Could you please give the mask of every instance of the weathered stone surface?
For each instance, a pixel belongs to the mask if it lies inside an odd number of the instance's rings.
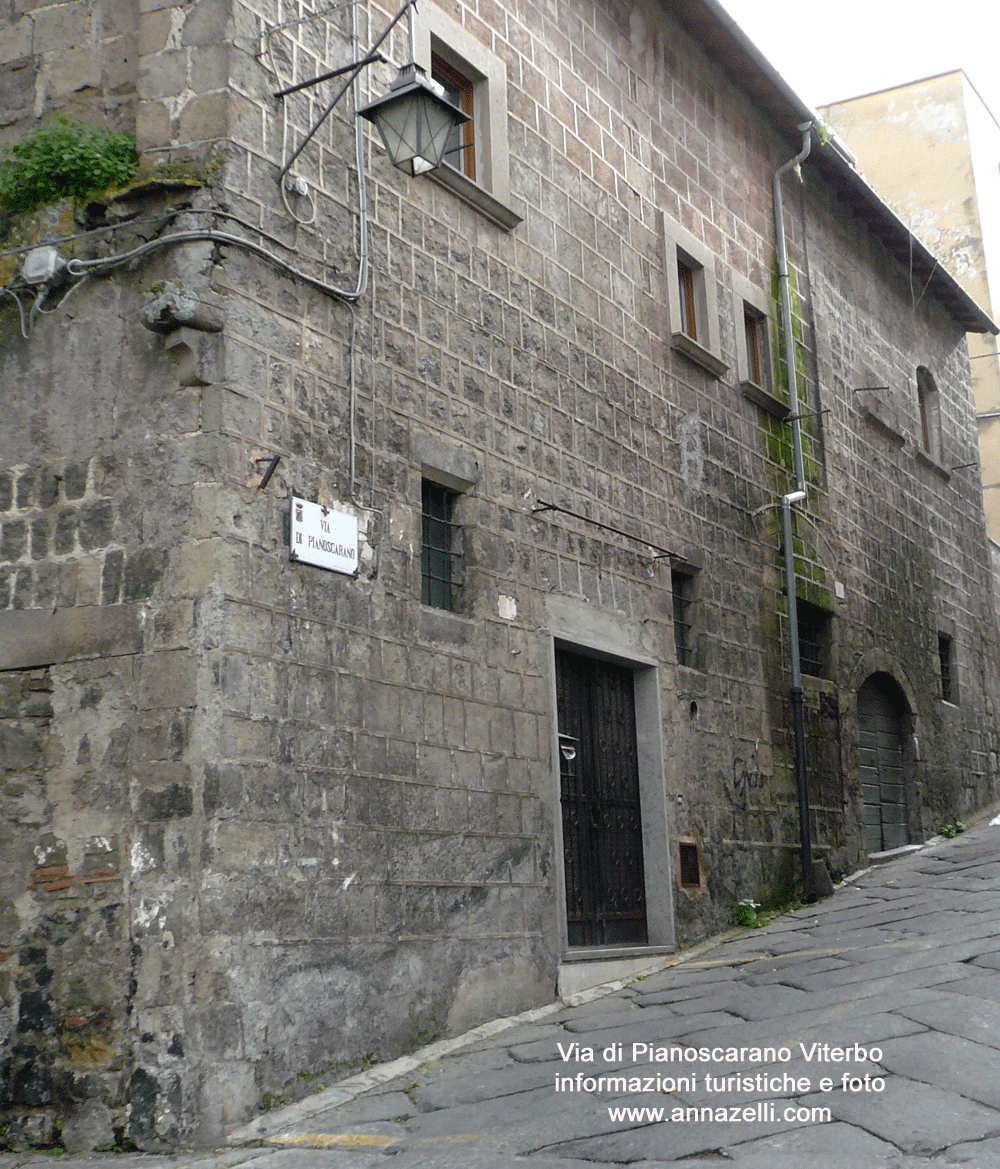
[[[569,26],[532,2],[523,10],[454,8],[466,50],[482,53],[494,138],[505,128],[517,225],[508,232],[449,190],[392,174],[376,151],[368,173],[371,282],[354,314],[326,285],[349,287],[358,270],[352,128],[334,115],[295,164],[308,196],[276,187],[280,130],[263,38],[280,70],[302,80],[351,58],[344,13],[271,31],[278,15],[234,0],[15,2],[1,70],[9,133],[35,125],[36,105],[136,129],[150,180],[83,213],[122,220],[105,236],[80,237],[81,256],[157,243],[111,275],[97,272],[24,340],[10,302],[0,313],[0,741],[3,753],[0,950],[18,955],[0,1023],[16,1040],[16,1108],[48,1109],[72,1078],[81,1103],[100,1101],[115,1128],[147,1150],[216,1138],[260,1101],[551,997],[566,950],[554,645],[630,665],[643,784],[646,900],[664,946],[728,926],[739,898],[779,903],[795,892],[797,844],[776,501],[788,485],[788,433],[765,407],[785,392],[776,375],[756,406],[738,391],[743,280],[763,298],[775,343],[769,177],[786,155],[788,121],[773,120],[662,6],[638,6],[627,24],[606,2]],[[811,492],[795,534],[802,597],[825,612],[832,631],[805,695],[817,854],[836,872],[865,863],[857,694],[867,676],[894,677],[905,699],[907,833],[916,840],[998,796],[997,649],[978,496],[920,456],[915,364],[934,363],[945,447],[962,464],[974,429],[959,325],[931,287],[921,299],[863,216],[848,215],[822,168],[807,169],[788,223]],[[986,956],[990,914],[976,911],[933,969],[917,947],[892,955],[903,922],[933,938],[955,906],[899,902],[868,884],[837,917],[818,907],[773,943],[769,973],[739,979],[758,942],[740,943],[727,970],[647,982],[633,1012],[607,1023],[607,1035],[772,1039],[783,1016],[903,1043],[929,1025],[891,1012],[986,986],[964,958]],[[721,380],[673,347],[664,213],[712,258]],[[288,558],[290,495],[358,516],[358,575],[333,574]],[[429,476],[455,500],[455,613],[422,604],[421,479]],[[539,1087],[554,1058],[548,1039],[516,1045],[534,1139],[571,1142],[595,1124],[589,1101],[547,1125]],[[218,333],[154,335],[140,325],[141,304],[173,281],[192,289]],[[679,655],[668,545],[693,572],[690,657]],[[852,390],[874,356],[896,440],[860,413]],[[962,705],[942,703],[936,637],[946,623],[957,649]],[[677,888],[675,835],[698,843],[700,882]],[[291,267],[219,238],[164,242],[167,232],[241,232]],[[75,233],[55,208],[29,226],[41,239]],[[69,1143],[98,1139],[106,1117],[95,1112]],[[787,973],[803,944],[834,953]],[[286,106],[297,135],[309,110],[300,96]]]
[[[87,1152],[111,1148],[116,1140],[113,1125],[114,1116],[110,1109],[98,1101],[91,1100],[86,1102],[62,1127],[62,1144],[68,1153]]]
[[[138,653],[142,646],[142,632],[139,611],[133,606],[117,606],[112,609],[93,607],[65,610],[53,613],[36,610],[9,610],[0,612],[0,669],[18,669],[88,658]]]

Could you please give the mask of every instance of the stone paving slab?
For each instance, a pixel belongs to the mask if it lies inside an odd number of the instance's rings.
[[[667,969],[648,976],[634,987],[637,999],[645,999],[667,987],[676,992],[678,999],[698,996],[706,993],[705,988],[715,983],[726,982],[737,973],[738,967],[730,963],[721,964],[706,962],[691,962],[679,967]]]
[[[853,1029],[854,1024],[871,1016],[881,1016],[903,1006],[939,999],[939,991],[927,988],[913,988],[900,991],[886,991],[863,998],[845,1000],[843,993],[824,992],[810,996],[812,1003],[820,1002],[809,1010],[800,1012],[778,1025],[770,1023],[733,1023],[690,1033],[685,1036],[685,1042],[695,1046],[720,1044],[724,1046],[754,1044],[761,1045],[794,1042],[800,1037],[822,1034],[825,1041],[834,1042],[840,1040],[842,1023]]]
[[[507,1153],[524,1155],[535,1152],[572,1159],[587,1159],[590,1154],[570,1148],[572,1142],[599,1140],[619,1132],[624,1122],[609,1117],[609,1105],[586,1093],[555,1094],[551,1087],[517,1097],[516,1107],[511,1108],[509,1100],[480,1102],[424,1114],[407,1124],[394,1151],[420,1147],[436,1140],[445,1144],[459,1140],[470,1146],[496,1148]],[[615,1102],[614,1107],[642,1107],[649,1104],[649,1098],[634,1096]],[[683,1102],[672,1096],[658,1096],[656,1105],[666,1107],[683,1106]]]
[[[944,1164],[970,1166],[974,1169],[1000,1169],[1000,1135],[977,1142],[963,1143],[950,1147],[944,1157]]]
[[[544,1087],[551,1088],[556,1071],[551,1064],[514,1064],[496,1071],[473,1074],[464,1071],[424,1086],[420,1084],[409,1093],[409,1098],[421,1111],[425,1111],[500,1098]]]
[[[1000,974],[974,973],[960,983],[949,983],[941,989],[979,999],[987,999],[1000,1003]]]
[[[905,956],[907,961],[924,962],[928,965],[952,962],[966,964],[975,959],[1000,951],[1000,937],[992,935],[942,939],[939,935],[906,938],[890,943],[841,951],[844,962],[856,965],[869,965],[887,960],[897,954]],[[969,974],[982,973],[987,971],[971,969]]]
[[[732,1164],[740,1169],[774,1169],[775,1165],[821,1166],[825,1169],[882,1169],[897,1164],[900,1152],[892,1145],[847,1124],[835,1122],[798,1128],[733,1146],[728,1152]],[[683,1161],[684,1169],[699,1165],[719,1169],[720,1159],[696,1159]],[[635,1162],[629,1169],[653,1169],[655,1162]]]
[[[781,1121],[723,1123],[707,1120],[703,1122],[681,1123],[655,1123],[600,1135],[588,1135],[548,1147],[547,1152],[564,1156],[575,1156],[604,1165],[609,1163],[660,1160],[668,1163],[697,1154],[703,1154],[724,1148],[730,1153],[733,1147],[750,1140],[788,1130],[789,1125]]]
[[[957,1001],[943,997],[899,1009],[899,1015],[918,1022],[937,1032],[943,1032],[994,1048],[1000,1048],[1000,1004],[989,1000],[983,1001],[970,1000],[965,996]]]
[[[884,1044],[881,1062],[892,1073],[939,1086],[989,1106],[1000,1111],[1000,1051],[950,1034],[931,1031],[888,1041]],[[1000,1133],[1000,1120],[993,1126]]]
[[[596,1016],[585,1019],[569,1019],[565,1025],[564,1034],[574,1037],[593,1034],[597,1028],[605,1031],[619,1027],[623,1029],[639,1026],[654,1026],[661,1022],[666,1024],[684,1014],[684,1011],[677,1011],[659,1004],[654,1008],[646,1008],[638,1003],[632,1002],[627,1013],[616,1013],[603,1020]]]
[[[805,1097],[799,1102],[805,1106],[828,1106],[836,1119],[850,1123],[894,1145],[905,1153],[929,1155],[958,1142],[977,1140],[998,1130],[998,1115],[994,1109],[942,1088],[892,1075],[886,1078],[883,1092],[853,1094],[836,1091]]]
[[[382,1169],[594,1169],[593,1163],[579,1160],[542,1156],[525,1157],[496,1150],[470,1148],[463,1142],[452,1145],[437,1144],[425,1147],[415,1147],[394,1155],[390,1161],[383,1160]]]
[[[660,1018],[655,1025],[631,1026],[627,1029],[611,1028],[594,1029],[588,1033],[588,1044],[597,1047],[602,1047],[612,1042],[630,1043],[634,1040],[645,1041],[653,1039],[660,1041],[682,1036],[694,1028],[716,1027],[727,1024],[737,1024],[743,1021],[732,1014],[722,1011],[714,1011],[693,1016]],[[563,1034],[513,1046],[508,1049],[512,1057],[519,1062],[548,1062],[561,1060],[556,1041],[580,1041],[580,1035]]]
[[[789,974],[788,979],[801,993],[828,990],[862,982],[868,988],[879,982],[885,983],[890,980],[893,988],[935,985],[976,977],[976,972],[960,962],[942,961],[940,953],[923,955],[898,951],[878,961],[864,964],[848,964],[838,970],[803,975]],[[1000,987],[1000,975],[996,981]]]
[[[744,969],[743,980],[747,986],[758,987],[780,984],[787,978],[794,979],[788,985],[800,985],[799,979],[812,975],[847,969],[847,961],[840,956],[828,955],[808,960],[787,957],[762,960]]]
[[[1000,970],[1000,945],[996,950],[992,950],[978,955],[970,961],[972,965],[996,970]]]

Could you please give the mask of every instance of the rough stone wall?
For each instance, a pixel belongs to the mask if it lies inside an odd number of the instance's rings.
[[[18,843],[3,868],[4,1109],[21,1136],[60,1121],[78,1146],[123,1136],[145,1148],[215,1138],[261,1100],[552,996],[560,953],[550,617],[555,599],[622,631],[657,668],[671,830],[703,849],[705,889],[676,892],[678,935],[689,939],[729,923],[738,897],[785,897],[792,888],[797,822],[792,777],[777,497],[790,486],[788,432],[737,389],[735,275],[771,292],[770,175],[795,151],[666,15],[614,5],[460,9],[464,28],[506,63],[513,206],[524,221],[508,234],[442,188],[392,173],[379,149],[367,149],[371,282],[355,308],[234,245],[208,239],[150,252],[131,270],[96,276],[25,341],[7,310],[0,375],[14,406],[0,421],[1,629],[41,647],[1,672],[7,813]],[[925,297],[914,303],[906,277],[808,168],[787,197],[806,408],[830,411],[807,423],[811,502],[796,528],[802,595],[835,613],[828,678],[807,681],[816,841],[833,869],[862,862],[854,694],[871,671],[893,673],[911,700],[919,741],[913,833],[995,797],[995,641],[980,503],[959,470],[974,442],[960,329]],[[163,35],[145,42],[138,135],[152,158],[211,154],[221,166],[175,227],[242,234],[310,278],[352,289],[357,273],[357,198],[351,121],[338,109],[297,169],[311,182],[316,222],[295,224],[275,182],[283,123],[259,49],[280,20],[268,7],[201,5],[150,10]],[[669,345],[664,211],[716,256],[723,377],[717,380]],[[425,466],[461,477],[465,576],[457,614],[420,605],[420,482]],[[287,559],[289,493],[359,516],[362,568],[352,580]],[[341,13],[274,33],[274,51],[297,80],[347,59],[350,27]],[[181,281],[220,317],[220,334],[180,326],[163,338],[141,327],[143,294]],[[668,562],[651,558],[647,542],[669,545],[697,569],[695,663],[676,665]],[[917,456],[916,365],[932,367],[941,399],[942,458]],[[936,633],[947,626],[956,638],[962,703],[946,709],[936,688]],[[868,366],[892,392],[863,409],[853,391]],[[534,506],[543,499],[635,535],[633,540]],[[331,88],[288,107],[301,133]],[[60,1089],[23,1093],[28,1064]],[[376,12],[361,22],[365,44],[386,18]],[[50,907],[61,913],[57,963]],[[122,250],[117,234],[94,246]]]
[[[170,1092],[187,1033],[177,1013],[154,1036],[134,1008],[149,995],[149,949],[174,948],[174,938],[141,877],[154,862],[180,887],[201,838],[183,836],[194,810],[189,776],[198,657],[190,652],[207,581],[190,582],[188,557],[176,547],[191,510],[192,480],[216,461],[200,387],[180,385],[186,362],[138,324],[141,298],[134,282],[108,282],[89,290],[55,319],[42,316],[28,341],[20,336],[18,316],[3,318],[2,377],[6,392],[0,439],[6,469],[0,476],[0,683],[3,695],[3,933],[0,948],[5,1047],[0,1065],[0,1095],[6,1139],[12,1144],[62,1142],[68,1149],[181,1135]],[[167,1065],[154,1086],[143,1062]]]
[[[75,0],[53,3],[15,0],[0,18],[0,145],[17,140],[42,117],[58,113],[125,132],[134,131],[139,52],[139,6],[132,0]]]
[[[803,534],[814,544],[827,575],[844,585],[845,598],[833,603],[837,614],[835,681],[839,684],[848,808],[859,809],[854,696],[868,673],[889,672],[907,693],[914,717],[915,781],[919,808],[910,830],[916,840],[933,833],[943,823],[995,798],[996,742],[991,727],[997,692],[989,561],[975,467],[974,410],[968,386],[967,357],[944,314],[931,305],[916,319],[907,305],[905,288],[895,302],[881,300],[880,326],[874,331],[862,315],[884,277],[885,261],[875,245],[855,239],[849,271],[837,210],[820,197],[813,206],[817,220],[809,235],[812,303],[816,321],[815,360],[824,415],[825,477],[817,501],[824,529]],[[924,450],[916,384],[916,366],[931,367],[938,389],[940,445],[932,457]],[[943,703],[936,648],[939,631],[952,637],[956,650],[957,702]],[[875,395],[854,392],[867,383],[889,387]]]

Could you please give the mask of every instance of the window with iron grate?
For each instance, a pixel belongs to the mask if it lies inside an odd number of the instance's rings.
[[[954,663],[954,643],[952,638],[944,633],[938,633],[938,653],[940,670],[941,690],[941,697],[943,701],[954,704],[958,702]]]
[[[674,638],[678,665],[693,667],[695,660],[695,638],[692,620],[693,610],[694,576],[674,568],[671,572],[671,580]]]
[[[831,613],[802,599],[797,599],[797,605],[800,669],[803,674],[818,677],[827,677],[829,670],[831,624]]]
[[[421,600],[423,604],[451,612],[457,611],[461,585],[461,561],[462,551],[461,528],[455,521],[454,514],[458,493],[428,479],[422,479],[422,521]]]

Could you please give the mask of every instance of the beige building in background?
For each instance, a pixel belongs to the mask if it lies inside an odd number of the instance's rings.
[[[963,70],[958,70],[821,107],[821,111],[857,158],[858,170],[994,320],[1000,310],[1000,126]],[[987,334],[968,334],[978,424],[987,528],[993,543],[1000,543],[1000,361],[995,338]],[[922,286],[914,280],[913,297],[922,296]]]

